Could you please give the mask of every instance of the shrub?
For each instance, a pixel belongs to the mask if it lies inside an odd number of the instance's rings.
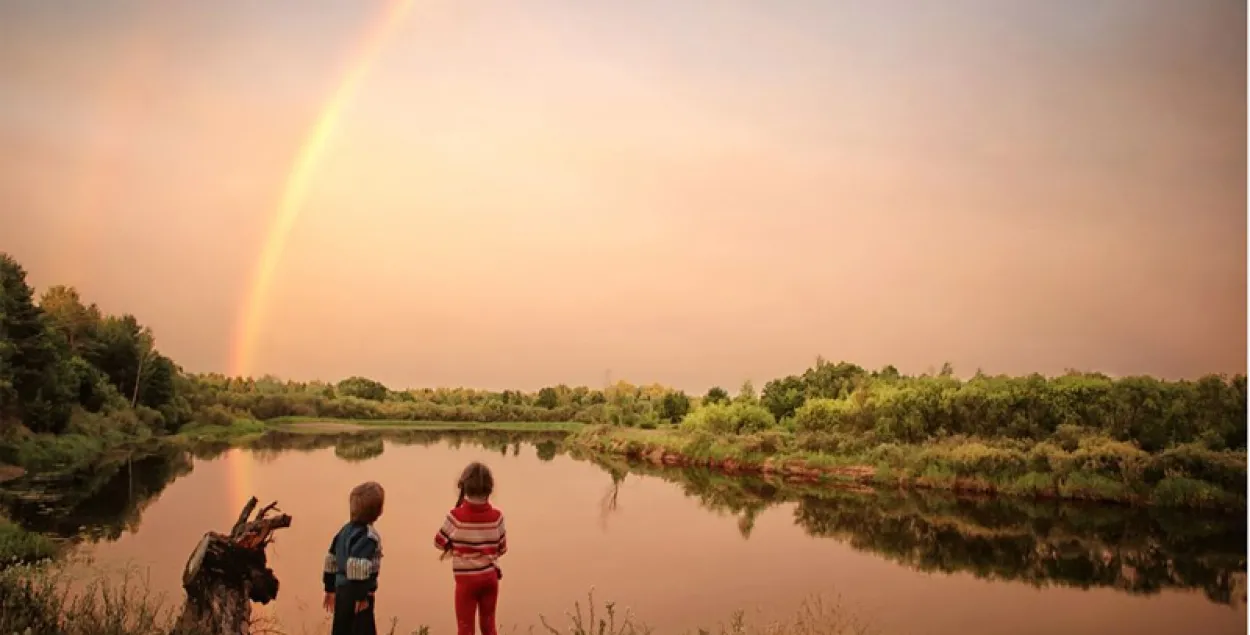
[[[1216,507],[1228,503],[1229,496],[1217,487],[1203,481],[1182,477],[1165,477],[1155,487],[1152,494],[1152,503],[1163,506],[1190,507]]]
[[[776,427],[776,422],[769,410],[751,402],[741,401],[728,404],[718,403],[701,407],[688,414],[682,422],[682,429],[688,431],[703,431],[721,435],[746,434],[768,430]]]
[[[990,447],[980,442],[971,442],[957,445],[942,452],[945,460],[951,464],[957,474],[964,476],[982,475],[1014,478],[1023,474],[1027,467],[1026,457],[1018,451]]]
[[[227,427],[233,424],[236,417],[230,410],[223,406],[215,404],[197,412],[194,418],[194,422],[204,425]]]
[[[0,570],[13,564],[26,563],[34,563],[53,557],[57,552],[56,544],[45,536],[38,533],[27,531],[15,524],[0,518]]]
[[[1101,474],[1082,471],[1075,471],[1065,477],[1059,485],[1059,493],[1063,496],[1069,498],[1092,500],[1119,501],[1127,500],[1131,492],[1123,483]]]
[[[847,422],[853,406],[850,402],[830,399],[812,399],[805,403],[794,412],[794,423],[796,431],[802,432],[825,433],[844,431],[850,431]]]

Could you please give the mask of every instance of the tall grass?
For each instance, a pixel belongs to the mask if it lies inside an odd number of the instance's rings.
[[[46,561],[0,569],[0,635],[168,635],[175,625],[181,603],[171,603],[161,594],[152,594],[147,577],[131,567],[116,573],[93,569],[83,577],[84,564]],[[729,621],[710,629],[698,629],[697,635],[867,635],[871,630],[837,603],[828,604],[818,597],[804,602],[797,614],[785,620],[757,623],[747,620],[744,612],[736,612]],[[597,603],[591,590],[584,605],[578,601],[562,623],[540,615],[541,633],[556,635],[650,635],[656,631],[628,610],[620,611],[615,602]],[[256,618],[248,627],[254,635],[281,635],[286,632],[274,619]],[[397,620],[391,620],[388,635],[431,635],[428,626],[418,626],[415,631],[401,630]],[[180,635],[210,635],[205,628],[178,631]],[[531,626],[527,631],[533,635],[537,629]]]
[[[836,601],[828,603],[818,595],[804,601],[797,612],[787,619],[767,621],[758,623],[748,620],[744,611],[736,611],[728,622],[718,625],[715,630],[702,628],[697,631],[698,635],[788,635],[868,635],[874,632],[867,622],[862,621]],[[629,608],[620,613],[615,602],[606,602],[601,606],[594,600],[593,588],[588,594],[585,610],[580,602],[575,603],[574,610],[565,613],[566,623],[554,626],[544,615],[539,616],[542,627],[550,635],[651,635],[655,630],[637,618]]]

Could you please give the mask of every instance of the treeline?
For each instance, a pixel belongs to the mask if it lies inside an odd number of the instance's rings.
[[[657,385],[638,386],[622,381],[603,389],[558,385],[533,392],[476,390],[463,388],[393,390],[374,380],[354,376],[336,383],[283,381],[273,377],[251,378],[232,378],[217,374],[188,375],[186,395],[203,422],[225,425],[241,418],[267,420],[282,417],[316,417],[349,419],[460,422],[583,422],[633,426],[654,427],[663,422],[678,423],[688,414],[694,401],[684,393]]]
[[[37,301],[21,266],[9,256],[0,253],[0,438],[23,428],[38,433],[76,432],[95,437],[112,433],[145,435],[174,432],[188,424],[229,425],[237,421],[292,417],[461,422],[583,422],[649,429],[680,423],[686,429],[729,435],[775,430],[792,433],[806,446],[862,448],[883,444],[921,445],[937,440],[967,437],[1069,446],[1090,435],[1131,444],[1148,453],[1192,443],[1214,451],[1246,448],[1246,376],[1210,376],[1192,381],[1165,381],[1147,377],[1112,378],[1094,373],[1016,377],[977,375],[961,381],[947,364],[937,373],[909,377],[891,366],[876,370],[820,359],[805,372],[769,381],[758,395],[749,381],[734,395],[716,386],[700,397],[655,384],[641,386],[622,381],[603,388],[551,386],[532,392],[450,388],[395,390],[371,379],[354,376],[335,383],[282,381],[272,377],[232,378],[216,374],[185,374],[156,348],[152,332],[131,315],[104,315],[95,304],[85,304],[71,287],[50,287]],[[8,459],[0,442],[0,462]]]
[[[1123,441],[1132,441],[1148,452],[1197,441],[1213,449],[1245,449],[1247,427],[1247,387],[1245,374],[1232,377],[1212,375],[1195,380],[1166,381],[1148,377],[1111,378],[1103,374],[1071,372],[1059,377],[1030,376],[1017,377],[977,375],[966,381],[956,378],[948,364],[940,374],[907,378],[890,367],[872,372],[850,363],[830,363],[821,359],[801,375],[793,375],[766,383],[758,401],[759,408],[741,407],[720,417],[736,428],[759,429],[777,424],[801,432],[868,434],[880,442],[916,444],[953,436],[1044,441],[1062,430],[1074,428]],[[749,407],[755,401],[743,399]]]
[[[178,394],[180,369],[157,349],[152,332],[130,315],[104,315],[95,304],[85,305],[74,289],[58,285],[47,289],[37,303],[23,268],[11,257],[0,252],[0,436],[10,438],[22,431],[57,434],[69,432],[98,437],[113,433],[140,436],[173,431],[192,419],[190,404]],[[0,452],[11,453],[11,444],[0,444]],[[0,461],[13,461],[13,457],[0,456]]]

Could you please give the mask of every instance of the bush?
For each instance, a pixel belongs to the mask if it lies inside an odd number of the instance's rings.
[[[808,401],[796,410],[794,414],[794,423],[796,431],[818,433],[849,432],[851,427],[847,423],[853,408],[852,404],[848,401],[828,399],[814,399]]]
[[[0,569],[14,564],[33,563],[45,560],[54,556],[58,551],[55,543],[42,534],[27,531],[12,522],[0,518]]]
[[[220,405],[213,405],[197,412],[194,418],[194,422],[202,425],[226,427],[233,425],[236,419],[236,415],[227,408]]]
[[[688,431],[703,431],[723,435],[748,434],[776,428],[776,421],[768,410],[757,404],[745,400],[728,404],[718,403],[704,406],[688,414],[682,422],[682,429]]]
[[[163,608],[161,598],[150,595],[146,580],[138,580],[129,569],[117,581],[101,574],[86,584],[85,588],[71,593],[69,577],[62,568],[54,566],[19,565],[0,571],[0,633],[24,633],[56,635],[167,635],[173,627],[173,612]]]
[[[1027,469],[1027,457],[1018,451],[991,447],[978,442],[960,444],[936,454],[937,460],[943,460],[950,464],[959,476],[974,476],[978,475],[992,477],[1015,478],[1023,474]]]
[[[1080,471],[1076,471],[1066,476],[1059,485],[1059,492],[1063,497],[1078,499],[1108,501],[1126,501],[1131,493],[1123,483],[1101,474]]]

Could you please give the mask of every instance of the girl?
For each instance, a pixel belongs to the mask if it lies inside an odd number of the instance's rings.
[[[475,462],[465,468],[458,482],[460,494],[456,507],[449,512],[433,543],[438,549],[452,556],[455,581],[455,607],[459,635],[474,635],[474,614],[478,616],[482,635],[497,635],[495,615],[501,572],[495,561],[507,551],[506,536],[502,512],[490,505],[489,498],[493,491],[493,475],[485,465]]]

